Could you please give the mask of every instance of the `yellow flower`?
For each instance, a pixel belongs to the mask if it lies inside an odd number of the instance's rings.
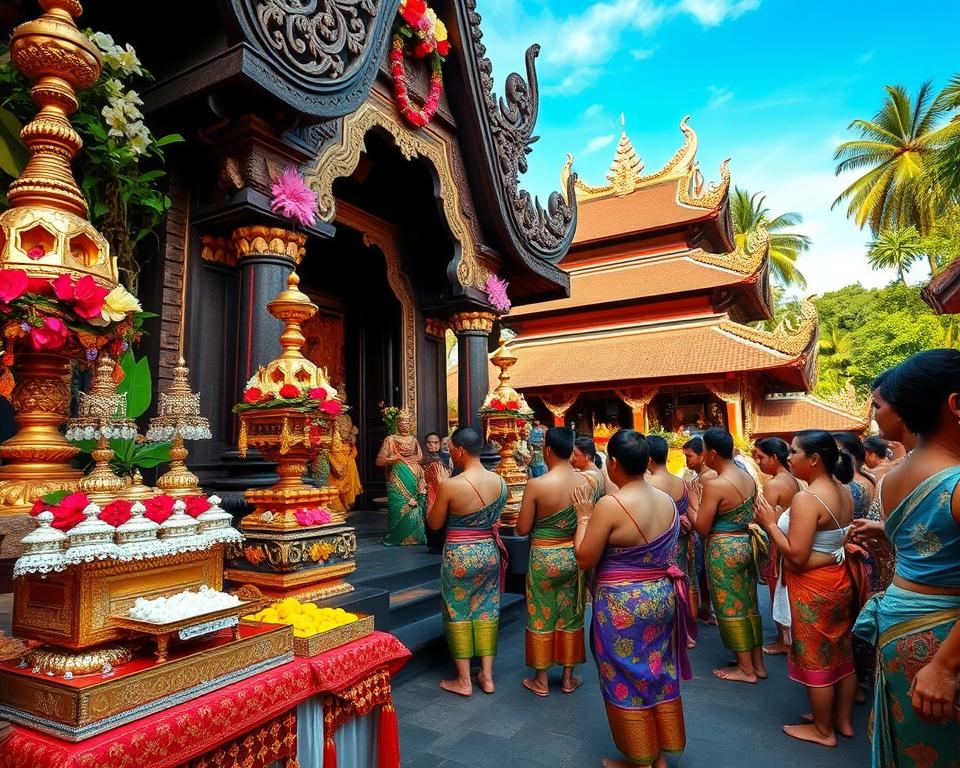
[[[109,292],[104,300],[100,318],[91,320],[92,325],[103,326],[124,320],[129,312],[140,312],[142,308],[137,298],[129,293],[123,286],[119,285]]]
[[[441,42],[448,39],[448,32],[446,26],[441,20],[437,19],[434,26],[434,37],[437,42]]]

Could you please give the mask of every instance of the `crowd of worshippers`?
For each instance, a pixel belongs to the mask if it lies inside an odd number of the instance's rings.
[[[516,528],[531,543],[526,585],[526,663],[534,672],[521,684],[538,698],[557,692],[548,670],[560,667],[559,692],[572,695],[583,682],[574,669],[585,661],[584,605],[591,605],[589,639],[613,740],[624,758],[604,760],[604,766],[666,765],[666,754],[681,752],[686,744],[681,685],[692,676],[687,651],[696,643],[698,620],[714,625],[736,660],[712,673],[730,684],[761,685],[768,675],[764,655],[786,653],[789,678],[806,687],[810,710],[782,728],[788,736],[830,748],[839,736],[853,737],[853,703],[872,696],[871,766],[957,766],[960,762],[960,493],[960,350],[937,349],[919,353],[881,375],[873,384],[873,412],[880,435],[866,439],[814,430],[757,441],[752,457],[738,456],[730,433],[714,427],[686,443],[687,479],[667,471],[668,444],[660,437],[622,428],[610,438],[602,470],[592,462],[592,445],[564,427],[544,430],[542,449],[545,471],[527,482]],[[481,465],[482,436],[466,427],[451,436],[449,454],[457,473],[439,484],[426,514],[430,530],[446,530],[441,562],[442,611],[447,641],[457,674],[440,685],[455,695],[494,694],[499,610],[506,561],[497,522],[508,496],[504,480]],[[773,616],[761,617],[757,588],[770,590]],[[764,645],[763,618],[776,628],[776,639]]]

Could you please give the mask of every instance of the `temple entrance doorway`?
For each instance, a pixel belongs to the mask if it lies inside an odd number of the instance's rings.
[[[700,385],[662,387],[652,402],[648,414],[648,428],[653,431],[697,433],[714,426],[729,429],[725,405],[723,401],[704,386]]]

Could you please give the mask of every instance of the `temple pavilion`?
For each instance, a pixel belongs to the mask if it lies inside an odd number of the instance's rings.
[[[669,161],[655,172],[646,173],[624,128],[604,185],[575,182],[579,219],[572,244],[560,265],[570,278],[571,296],[515,308],[503,322],[518,335],[512,347],[520,360],[512,370],[514,383],[547,423],[574,425],[579,432],[602,434],[615,425],[683,434],[712,426],[727,427],[736,437],[789,434],[810,427],[863,432],[867,426],[867,412],[845,395],[844,401],[828,402],[805,395],[815,385],[818,332],[816,309],[806,300],[796,321],[767,330],[758,323],[772,317],[767,233],[761,231],[740,248],[736,247],[729,206],[730,171],[724,161],[718,183],[705,183],[696,160],[698,137],[685,118],[680,125],[684,143]]]

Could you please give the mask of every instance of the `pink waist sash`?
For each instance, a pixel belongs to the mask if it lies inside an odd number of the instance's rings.
[[[458,544],[477,543],[490,540],[494,541],[500,553],[500,588],[502,593],[505,586],[505,579],[508,561],[508,554],[499,532],[499,525],[491,529],[450,528],[446,532],[446,544]]]
[[[696,638],[697,628],[693,606],[690,601],[689,587],[686,575],[679,567],[672,565],[665,568],[643,568],[618,565],[603,568],[597,576],[597,585],[614,585],[653,581],[668,578],[672,582],[676,598],[676,629],[674,639],[681,678],[686,681],[692,678],[692,670],[687,651],[687,637]]]

